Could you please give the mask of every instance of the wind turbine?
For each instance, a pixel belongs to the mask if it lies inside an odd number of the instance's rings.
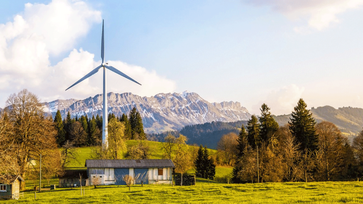
[[[103,19],[102,25],[102,29],[101,48],[101,54],[102,62],[101,64],[76,82],[65,90],[66,91],[74,86],[98,72],[102,67],[103,71],[103,122],[102,141],[102,145],[104,149],[108,149],[108,121],[107,100],[107,80],[106,69],[107,69],[132,81],[140,85],[142,85],[141,84],[125,74],[114,67],[113,66],[109,66],[108,63],[105,63],[104,52],[104,21]]]

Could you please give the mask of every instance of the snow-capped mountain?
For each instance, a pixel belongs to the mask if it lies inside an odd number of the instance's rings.
[[[118,94],[110,92],[108,95],[108,109],[109,113],[113,113],[117,116],[129,113],[133,107],[136,107],[143,119],[145,131],[149,133],[154,133],[171,130],[178,130],[187,125],[200,124],[215,121],[222,121],[229,122],[249,119],[251,115],[246,108],[241,106],[240,102],[232,102],[210,103],[202,98],[197,94],[192,92],[174,93],[163,93],[148,97],[142,97],[129,93]],[[70,99],[66,100],[57,100],[44,104],[44,108],[45,112],[51,113],[54,117],[58,109],[60,109],[63,119],[69,111],[72,117],[86,115],[91,118],[94,115],[102,115],[102,93],[98,95],[81,100]]]

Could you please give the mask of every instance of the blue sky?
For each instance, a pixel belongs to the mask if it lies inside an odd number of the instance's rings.
[[[100,50],[101,20],[105,19],[106,60],[122,71],[143,84],[142,88],[109,72],[109,90],[117,93],[130,92],[144,96],[150,96],[164,92],[182,92],[186,90],[197,93],[203,98],[211,102],[238,101],[252,113],[258,113],[262,102],[270,106],[272,114],[286,114],[292,111],[299,98],[303,98],[310,107],[330,105],[336,108],[346,106],[363,107],[363,86],[361,82],[363,59],[363,31],[361,26],[363,22],[363,0],[277,0],[177,1],[156,0],[150,1],[97,1],[93,0],[77,1],[58,0],[48,1],[0,1],[0,107],[4,107],[8,96],[25,88],[38,95],[42,101],[71,98],[82,99],[102,93],[102,76],[101,72],[66,92],[64,90],[100,63]]]

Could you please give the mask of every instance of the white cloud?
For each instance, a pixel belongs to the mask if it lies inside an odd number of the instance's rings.
[[[87,34],[93,24],[101,22],[101,12],[93,9],[82,1],[58,0],[54,0],[48,4],[26,4],[25,9],[23,13],[15,16],[13,21],[5,24],[0,24],[0,107],[4,106],[5,102],[9,95],[25,88],[36,94],[44,101],[53,100],[59,98],[73,98],[80,99],[102,93],[102,70],[97,74],[79,84],[66,92],[64,90],[100,64],[94,61],[94,54],[88,52],[81,49],[75,49],[76,41]],[[121,93],[124,92],[131,92],[142,95],[150,95],[165,91],[170,92],[174,91],[176,86],[174,82],[158,75],[153,71],[149,71],[144,68],[123,63],[119,61],[109,63],[121,71],[143,84],[141,87],[113,73],[108,72],[108,81],[109,91]],[[69,55],[54,66],[50,65],[49,56],[56,55],[70,51]]]
[[[337,23],[341,21],[337,17],[337,15],[346,11],[350,9],[355,9],[360,8],[363,4],[363,0],[243,0],[255,5],[262,6],[266,5],[272,7],[274,10],[283,14],[289,18],[294,20],[299,19],[303,19],[307,18],[307,26],[301,26],[294,29],[295,31],[304,33],[308,32],[308,27],[313,28],[319,30],[325,29],[333,23]]]
[[[272,114],[277,115],[286,114],[290,114],[293,110],[293,109],[297,104],[298,100],[301,98],[304,91],[304,87],[299,87],[295,84],[291,84],[291,85],[285,87],[279,88],[281,89],[271,91],[267,97],[266,101],[263,103],[265,103],[270,107],[271,111]]]

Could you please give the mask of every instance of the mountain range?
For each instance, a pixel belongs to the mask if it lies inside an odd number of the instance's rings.
[[[231,122],[249,119],[251,115],[246,108],[242,106],[239,102],[231,102],[211,103],[202,98],[196,93],[186,91],[182,93],[162,93],[149,97],[143,97],[129,93],[124,93],[120,94],[111,92],[107,94],[108,100],[108,111],[118,116],[125,114],[129,114],[132,108],[136,107],[143,119],[144,128],[146,133],[157,133],[167,131],[179,130],[188,125],[201,124],[214,121]],[[44,111],[54,117],[59,109],[64,119],[69,111],[72,117],[79,117],[83,115],[90,117],[97,115],[102,115],[102,93],[98,95],[81,100],[70,99],[66,100],[58,100],[44,103]]]
[[[142,116],[145,132],[158,140],[162,140],[169,130],[186,135],[190,138],[190,142],[200,144],[206,144],[210,147],[214,146],[225,133],[232,132],[238,133],[239,129],[242,124],[246,125],[251,116],[247,109],[238,102],[229,102],[211,103],[200,97],[197,93],[184,91],[183,93],[162,93],[149,97],[143,97],[130,93],[108,93],[108,111],[118,116],[129,113],[135,106]],[[310,109],[318,123],[322,121],[328,121],[334,123],[350,140],[362,130],[363,124],[363,108],[345,107],[336,109],[330,106],[325,106]],[[54,116],[59,109],[64,119],[69,111],[72,118],[79,117],[86,115],[90,117],[98,115],[102,116],[102,94],[97,95],[81,100],[72,99],[58,100],[43,103],[45,112]],[[289,113],[288,115],[273,116],[280,126],[287,124],[291,117]]]

